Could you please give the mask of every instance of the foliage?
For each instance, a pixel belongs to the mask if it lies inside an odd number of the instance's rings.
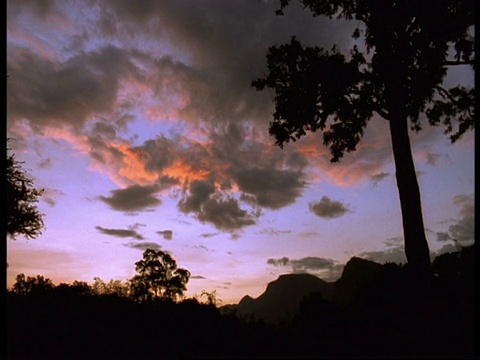
[[[453,132],[455,119],[459,122],[458,128],[450,139],[455,142],[468,130],[474,128],[474,91],[460,86],[445,90],[441,85],[449,65],[474,65],[474,38],[468,31],[474,23],[473,1],[441,1],[435,2],[409,1],[371,1],[335,0],[325,1],[303,0],[303,4],[315,15],[360,20],[365,28],[355,30],[353,37],[358,39],[363,32],[367,54],[373,53],[368,61],[355,45],[348,58],[335,48],[329,51],[316,47],[304,47],[293,37],[289,44],[270,47],[267,56],[269,74],[252,82],[256,89],[272,88],[276,91],[274,120],[270,123],[270,134],[275,136],[277,145],[282,146],[286,142],[297,140],[308,131],[322,130],[324,142],[330,149],[333,161],[338,161],[345,152],[353,151],[362,137],[365,126],[375,112],[389,121],[392,117],[398,102],[402,102],[406,116],[411,120],[413,129],[421,130],[420,113],[425,112],[431,125],[442,123],[447,126],[446,132]],[[394,96],[393,86],[403,88],[400,98]],[[279,15],[290,1],[282,0]],[[452,60],[447,57],[452,50],[456,53]]]
[[[442,280],[452,283],[465,282],[470,283],[474,283],[474,268],[475,244],[469,246],[463,247],[458,251],[454,252],[441,254],[434,259],[432,266],[435,275]]]
[[[211,305],[216,306],[221,304],[222,300],[218,298],[216,289],[210,292],[204,290],[203,289],[198,297],[200,299],[204,298],[206,299],[205,302],[207,305]]]
[[[119,280],[115,280],[111,279],[107,284],[102,279],[98,277],[94,277],[94,282],[91,287],[93,294],[98,295],[115,295],[124,297],[128,296],[129,292],[130,285]]]
[[[16,282],[13,286],[13,292],[18,295],[39,294],[44,293],[53,289],[54,285],[51,280],[40,275],[38,275],[35,277],[29,277],[31,276],[26,277],[23,273],[17,275]]]
[[[44,225],[43,220],[43,215],[38,210],[35,203],[39,201],[38,197],[42,195],[43,190],[38,190],[33,187],[33,180],[28,177],[25,171],[21,168],[21,163],[16,160],[13,154],[9,155],[7,150],[6,179],[7,183],[6,197],[7,205],[7,217],[6,221],[7,235],[14,239],[19,235],[23,235],[28,239],[32,239],[39,236]]]
[[[187,299],[179,303],[161,301],[136,303],[127,297],[98,295],[85,297],[87,289],[95,288],[82,281],[75,281],[71,284],[62,284],[38,297],[33,288],[51,289],[50,281],[40,276],[27,278],[21,273],[17,278],[17,292],[7,292],[7,310],[6,318],[8,358],[29,359],[71,359],[102,358],[131,359],[152,357],[161,353],[163,358],[425,358],[474,358],[474,265],[474,246],[457,253],[441,255],[433,262],[440,275],[423,294],[411,291],[418,283],[402,280],[409,277],[408,269],[392,264],[378,265],[379,270],[370,285],[358,292],[353,303],[346,307],[339,307],[337,302],[325,299],[321,293],[315,292],[303,298],[294,321],[273,325],[253,321],[247,322],[232,314],[223,314],[218,307],[200,303],[195,299]],[[349,275],[357,275],[359,268],[355,267]],[[95,278],[97,284],[108,285],[99,278]],[[202,291],[203,296],[217,294]],[[350,282],[350,286],[356,286],[356,282]]]
[[[363,136],[366,125],[375,113],[389,122],[402,216],[406,256],[410,267],[423,279],[431,276],[430,256],[424,228],[420,194],[408,133],[408,124],[415,131],[421,130],[424,114],[431,125],[444,124],[452,142],[458,140],[466,131],[474,129],[474,90],[459,86],[447,89],[442,86],[449,66],[474,66],[474,38],[471,34],[474,23],[474,0],[444,0],[432,2],[413,0],[398,1],[394,0],[377,1],[369,0],[299,0],[315,16],[353,20],[359,25],[351,36],[356,40],[363,38],[364,53],[355,45],[347,57],[334,47],[330,52],[318,47],[302,46],[294,36],[288,44],[270,47],[267,54],[268,74],[251,82],[258,91],[267,88],[275,90],[275,111],[268,130],[279,146],[299,139],[309,131],[323,131],[323,144],[329,148],[332,162],[337,162],[348,152],[354,151]],[[281,0],[277,15],[281,15],[291,0]]]
[[[143,259],[135,263],[135,268],[138,274],[133,277],[130,281],[131,287],[131,296],[140,301],[164,299],[176,301],[183,298],[183,293],[186,289],[186,285],[190,277],[190,272],[182,268],[178,268],[175,259],[168,253],[160,250],[156,251],[148,248],[143,254]]]

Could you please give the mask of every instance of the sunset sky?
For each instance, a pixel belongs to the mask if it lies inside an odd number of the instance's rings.
[[[387,121],[374,116],[357,151],[346,155],[340,163],[330,164],[330,153],[322,144],[321,133],[313,133],[280,149],[267,132],[273,109],[273,92],[252,89],[250,81],[266,73],[266,51],[270,45],[287,43],[293,34],[304,43],[330,49],[335,43],[345,54],[354,43],[350,36],[357,23],[316,18],[295,4],[288,8],[282,18],[274,14],[279,2],[266,0],[218,1],[160,1],[102,0],[64,1],[7,0],[7,129],[8,145],[38,187],[46,190],[38,206],[45,215],[45,227],[41,236],[31,241],[21,237],[7,241],[7,286],[11,286],[20,272],[28,276],[43,275],[57,284],[77,280],[92,282],[94,277],[126,280],[135,274],[134,265],[147,247],[171,252],[179,265],[191,272],[187,296],[215,290],[224,304],[238,302],[246,293],[255,298],[265,290],[266,284],[284,273],[309,272],[330,281],[338,278],[345,263],[354,255],[377,261],[405,262],[400,208]],[[460,141],[452,145],[441,127],[426,127],[411,138],[421,192],[428,243],[433,254],[454,249],[454,240],[469,245],[474,239],[474,132],[468,132]],[[474,85],[473,71],[459,66],[446,77],[446,85]]]

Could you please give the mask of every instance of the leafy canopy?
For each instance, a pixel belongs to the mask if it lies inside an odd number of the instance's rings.
[[[362,25],[353,32],[352,37],[356,39],[363,37],[365,51],[361,53],[355,45],[347,58],[334,47],[330,52],[318,47],[304,47],[293,37],[288,44],[270,47],[267,55],[268,75],[253,81],[252,85],[258,90],[270,88],[275,90],[275,109],[269,130],[276,139],[276,144],[281,147],[287,142],[297,140],[309,131],[323,130],[323,143],[330,149],[333,162],[338,161],[345,152],[354,151],[363,134],[365,126],[375,112],[388,121],[398,116],[409,118],[413,130],[421,130],[421,114],[425,113],[431,125],[444,124],[452,142],[456,141],[468,130],[474,128],[474,90],[459,86],[447,89],[441,86],[449,66],[474,65],[474,38],[471,32],[474,21],[474,0],[458,1],[451,0],[427,1],[414,0],[388,1],[364,0],[335,0],[325,1],[303,0],[299,1],[316,16],[323,15],[327,17],[359,21]],[[280,0],[281,7],[276,14],[283,15],[283,9],[289,5],[290,0]]]
[[[140,301],[151,300],[171,300],[175,301],[182,297],[190,276],[190,272],[182,268],[178,268],[175,259],[167,252],[148,249],[143,254],[143,259],[135,263],[135,268],[138,274],[133,277],[130,281],[131,287],[131,293],[133,297]]]

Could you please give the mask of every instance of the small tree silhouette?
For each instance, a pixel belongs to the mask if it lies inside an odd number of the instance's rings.
[[[38,197],[42,195],[43,190],[38,190],[33,187],[33,180],[28,177],[25,171],[21,168],[21,163],[16,160],[13,154],[9,155],[7,147],[6,179],[7,181],[6,198],[7,204],[6,225],[7,235],[14,239],[19,235],[23,235],[28,239],[32,239],[39,236],[44,225],[43,220],[43,215],[38,210],[35,204],[38,200]]]
[[[141,302],[151,300],[156,300],[160,299],[177,301],[183,298],[183,294],[186,289],[186,285],[190,277],[190,273],[187,269],[178,268],[175,260],[169,253],[162,251],[156,251],[148,248],[143,254],[143,259],[135,263],[135,268],[138,274],[133,277],[130,281],[131,289],[131,296],[135,299]]]

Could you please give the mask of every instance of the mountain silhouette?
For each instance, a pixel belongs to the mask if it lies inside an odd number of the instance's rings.
[[[340,278],[334,282],[327,282],[314,275],[305,273],[299,274],[284,274],[268,284],[265,291],[255,299],[246,294],[237,305],[225,305],[220,311],[225,314],[235,312],[237,316],[246,320],[257,321],[273,324],[277,324],[291,320],[299,313],[301,300],[313,293],[321,293],[323,299],[331,301],[341,309],[359,301],[376,280],[382,267],[379,263],[353,256],[346,264]]]
[[[243,297],[236,307],[236,314],[240,317],[249,320],[263,321],[267,323],[276,324],[290,320],[299,312],[301,299],[310,294],[321,292],[324,298],[330,300],[333,295],[333,284],[325,281],[313,275],[304,273],[305,274],[288,274],[280,275],[277,280],[268,283],[267,287],[264,293],[257,298],[253,298],[247,295]]]
[[[343,308],[358,300],[359,297],[373,284],[382,268],[381,264],[368,260],[357,257],[352,257],[346,264],[339,279],[334,282],[333,299],[334,303],[340,307]]]

